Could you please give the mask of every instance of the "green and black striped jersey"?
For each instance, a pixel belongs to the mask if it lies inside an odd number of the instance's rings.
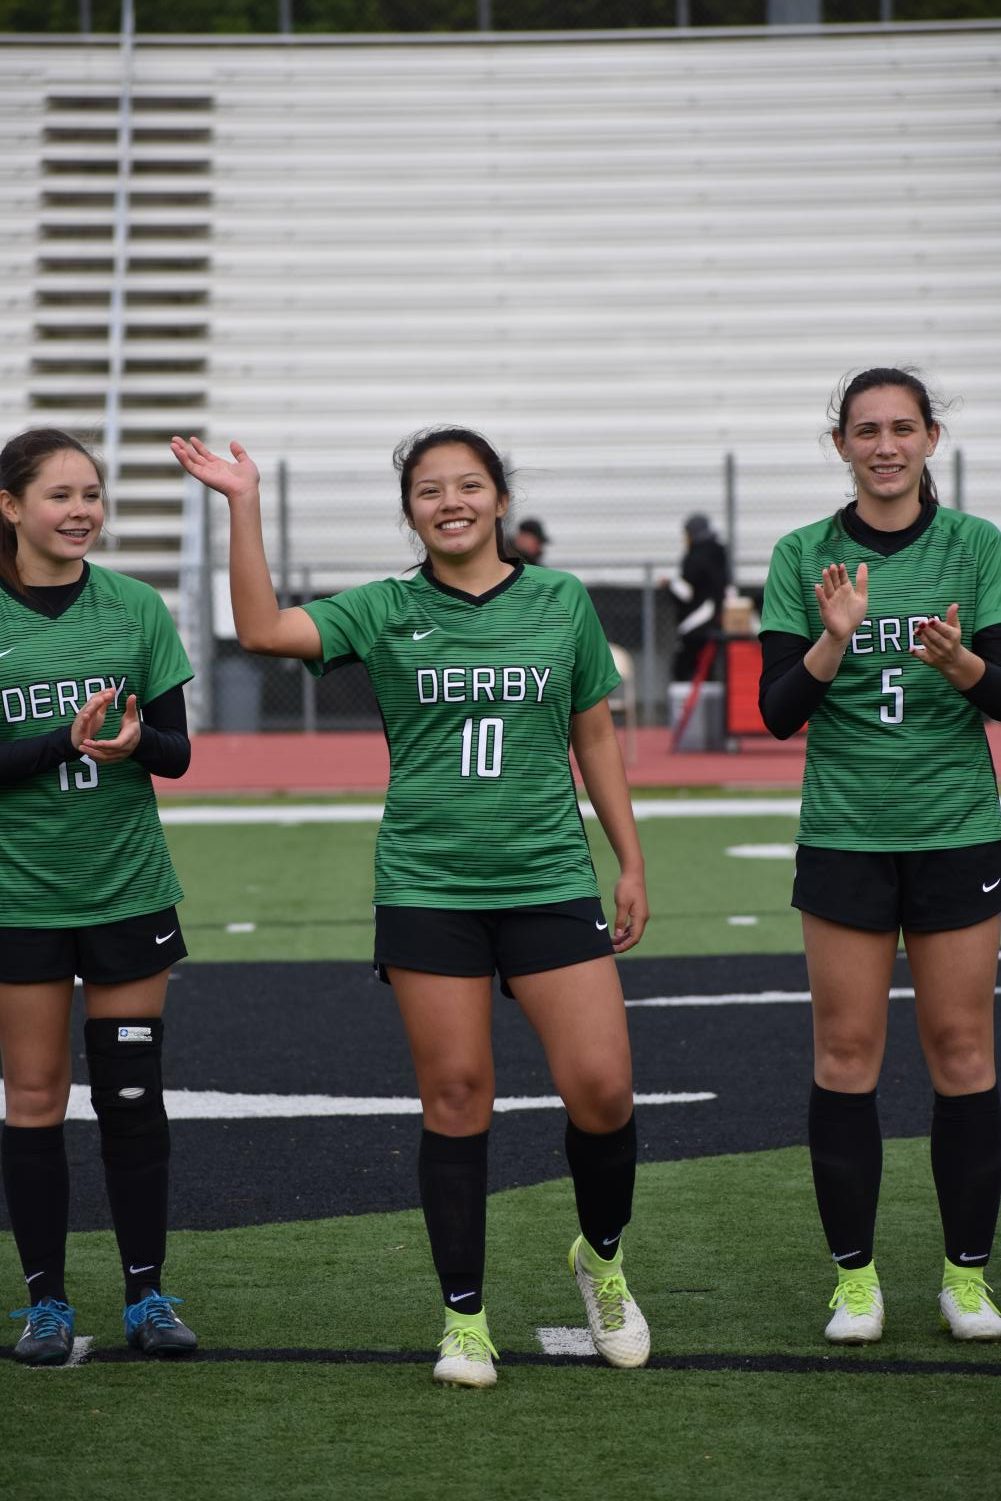
[[[323,661],[307,664],[316,674],[353,659],[365,663],[380,705],[391,756],[390,782],[376,850],[375,902],[390,905],[474,909],[512,907],[599,894],[577,802],[568,754],[571,716],[592,707],[620,681],[586,589],[569,573],[520,566],[502,584],[479,599],[439,584],[426,568],[407,578],[382,580],[305,606],[320,631]]]
[[[902,549],[885,557],[848,534],[839,515],[792,531],[777,544],[769,570],[761,622],[762,631],[790,632],[816,641],[823,629],[814,591],[825,565],[843,562],[853,580],[860,562],[868,564],[868,613],[854,634],[834,681],[809,723],[799,842],[811,846],[876,851],[952,848],[1001,839],[1001,820],[996,779],[980,712],[940,674],[910,654],[918,622],[931,615],[945,617],[949,604],[958,603],[963,644],[969,646],[976,631],[1001,623],[1001,534],[991,522],[939,506],[930,524]]]
[[[70,760],[0,790],[0,925],[46,928],[93,925],[156,911],[177,901],[182,894],[166,848],[150,776],[133,758],[101,766],[87,757]],[[193,673],[167,608],[154,589],[129,577],[87,564],[83,587],[63,613],[53,617],[0,586],[0,737],[9,741],[39,736],[70,723],[90,696],[108,686],[116,691],[100,737],[117,735],[128,694],[135,693],[139,707],[190,679]]]

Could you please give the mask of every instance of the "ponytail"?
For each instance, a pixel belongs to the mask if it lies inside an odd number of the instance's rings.
[[[16,565],[17,547],[17,538],[16,529],[4,516],[0,514],[0,581],[16,593],[24,593]]]

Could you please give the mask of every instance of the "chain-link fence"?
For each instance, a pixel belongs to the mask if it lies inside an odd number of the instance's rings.
[[[675,609],[667,582],[681,562],[684,518],[694,510],[708,513],[722,540],[734,546],[734,464],[728,457],[717,466],[687,469],[672,475],[672,493],[666,497],[662,470],[568,472],[518,471],[508,531],[512,536],[526,511],[543,518],[551,543],[547,563],[578,574],[587,587],[608,640],[627,655],[639,723],[665,723],[675,630]],[[364,667],[354,663],[316,679],[297,663],[247,655],[236,641],[228,590],[226,526],[223,503],[192,482],[187,488],[180,588],[180,625],[197,674],[189,692],[189,710],[194,728],[219,731],[374,729],[382,723]],[[291,467],[281,461],[262,477],[264,537],[278,599],[283,606],[299,604],[382,577],[404,574],[417,561],[411,537],[381,474]]]
[[[669,688],[675,644],[676,609],[668,582],[680,570],[686,519],[695,512],[705,517],[727,549],[734,590],[758,605],[772,548],[779,535],[807,520],[796,480],[783,478],[766,460],[723,454],[717,464],[663,469],[518,471],[508,529],[512,535],[524,513],[543,518],[549,542],[545,563],[577,574],[588,589],[608,640],[629,655],[639,724],[666,724],[671,716]],[[250,656],[236,642],[228,589],[225,505],[190,481],[186,489],[183,551],[180,572],[180,626],[197,674],[188,695],[192,726],[201,731],[355,730],[381,727],[379,711],[364,668],[355,663],[316,679],[297,663]],[[283,461],[262,476],[264,537],[279,602],[286,607],[414,568],[417,554],[382,475],[374,473],[291,468]],[[961,449],[935,467],[941,503],[963,509],[968,476]],[[977,513],[1001,522],[1001,516],[978,502],[985,477],[973,466]],[[833,477],[843,489],[844,475],[839,462]]]
[[[317,679],[296,662],[249,655],[241,648],[225,624],[220,635],[212,602],[228,617],[224,602],[225,574],[216,567],[203,563],[188,568],[183,592],[193,606],[184,613],[184,633],[196,672],[190,691],[191,726],[201,731],[371,730],[381,728],[379,710],[364,666],[352,663]],[[638,721],[664,724],[674,640],[674,613],[669,590],[663,587],[663,572],[649,563],[609,570],[605,580],[587,585],[607,639],[627,654],[635,686]],[[302,603],[330,591],[313,582],[315,570],[299,566],[292,571],[291,587],[282,594],[286,604]],[[318,564],[315,578],[329,577],[332,565]],[[379,570],[367,567],[359,573],[358,583]]]

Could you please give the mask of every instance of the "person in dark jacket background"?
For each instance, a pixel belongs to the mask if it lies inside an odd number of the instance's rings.
[[[534,518],[525,518],[519,523],[511,542],[514,551],[524,562],[538,566],[544,566],[544,553],[550,539],[542,523]]]
[[[674,681],[689,681],[693,676],[701,650],[719,629],[724,596],[729,580],[729,567],[726,549],[716,535],[708,517],[701,513],[694,513],[685,520],[686,551],[682,563],[680,576],[670,580],[668,586],[675,600],[677,612],[676,641],[673,675]]]

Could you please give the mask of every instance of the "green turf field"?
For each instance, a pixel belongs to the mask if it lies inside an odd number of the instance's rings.
[[[491,1328],[503,1356],[498,1387],[489,1393],[435,1389],[429,1373],[439,1302],[420,1215],[412,1212],[172,1235],[171,1283],[192,1292],[192,1320],[212,1361],[176,1366],[113,1362],[122,1345],[116,1256],[110,1233],[76,1234],[69,1249],[79,1334],[93,1336],[98,1359],[74,1369],[29,1372],[0,1361],[0,1493],[14,1501],[48,1501],[67,1492],[80,1501],[347,1497],[423,1501],[468,1492],[489,1501],[616,1501],[620,1496],[688,1501],[822,1501],[856,1493],[870,1501],[942,1501],[994,1493],[1001,1462],[999,1357],[993,1347],[958,1347],[939,1331],[935,1299],[942,1257],[925,1141],[888,1142],[879,1256],[889,1317],[881,1346],[834,1352],[821,1337],[832,1280],[822,1248],[804,1149],[644,1165],[639,1171],[636,1221],[627,1238],[627,1268],[653,1332],[653,1364],[639,1373],[541,1362],[538,1326],[581,1326],[579,1302],[564,1259],[574,1223],[567,1179],[496,1194],[490,1204],[488,1294]],[[200,960],[369,959],[372,823],[334,826],[170,827],[168,836],[188,897],[181,912],[192,958]],[[792,816],[744,815],[646,820],[642,827],[654,916],[639,954],[790,953],[799,950],[798,916],[790,910]],[[7,1290],[20,1287],[10,1236],[0,1238],[0,1279]],[[600,836],[594,852],[607,896],[613,874]],[[726,851],[745,845],[780,847],[764,858],[736,857]]]
[[[181,917],[191,957],[196,960],[369,959],[371,954],[371,879],[376,823],[281,826],[280,825],[170,826],[168,839],[186,895]],[[788,814],[781,816],[650,818],[641,823],[652,918],[639,953],[650,955],[795,952],[799,945],[799,917],[789,906],[792,857],[735,858],[725,852],[734,846],[791,845],[797,820]],[[604,897],[609,907],[617,868],[597,824],[587,823]],[[753,923],[731,923],[732,918],[754,919]],[[226,931],[237,923],[242,931]]]
[[[13,1501],[49,1501],[67,1491],[80,1501],[133,1497],[435,1497],[465,1477],[479,1496],[494,1498],[694,1497],[708,1501],[825,1501],[853,1494],[875,1501],[993,1495],[1001,1444],[994,1412],[1001,1381],[972,1371],[991,1351],[954,1345],[936,1327],[935,1282],[940,1264],[925,1143],[911,1140],[888,1147],[883,1276],[889,1316],[879,1347],[829,1354],[818,1339],[830,1277],[818,1255],[807,1159],[803,1149],[642,1167],[637,1183],[636,1226],[628,1238],[630,1278],[653,1329],[653,1363],[644,1372],[526,1363],[539,1349],[536,1327],[580,1324],[579,1302],[564,1260],[574,1206],[566,1180],[498,1194],[490,1201],[490,1324],[502,1354],[498,1387],[489,1393],[435,1389],[429,1376],[437,1293],[418,1212],[173,1236],[171,1262],[180,1286],[204,1283],[211,1267],[212,1300],[198,1319],[203,1343],[226,1358],[202,1365],[92,1364],[68,1370],[26,1371],[0,1364],[0,1401],[9,1435],[3,1461]],[[117,1260],[110,1233],[73,1236],[70,1253],[81,1332],[109,1351],[120,1344],[118,1310],[107,1294]],[[13,1251],[5,1240],[0,1258],[4,1286],[16,1280]],[[346,1352],[347,1359],[309,1362],[317,1350]],[[728,1357],[717,1370],[699,1368],[707,1356]],[[20,1445],[14,1435],[30,1432],[46,1439]],[[824,1364],[820,1370],[797,1369],[796,1358]]]

